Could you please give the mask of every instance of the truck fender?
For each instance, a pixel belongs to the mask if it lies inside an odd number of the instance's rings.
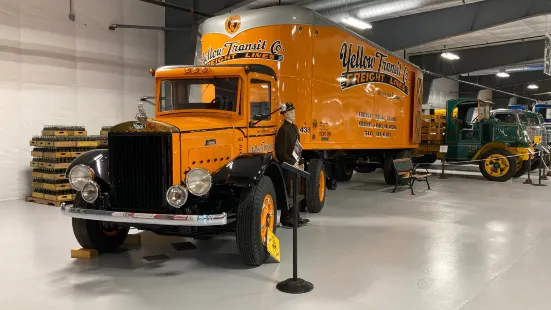
[[[482,146],[473,157],[472,160],[476,160],[478,159],[489,150],[492,149],[496,148],[501,149],[507,149],[508,147],[509,146],[504,143],[498,142],[491,142]]]
[[[67,179],[72,168],[78,165],[82,164],[87,166],[91,168],[94,172],[95,176],[94,180],[100,187],[103,191],[107,191],[110,185],[109,174],[109,170],[108,149],[98,149],[86,152],[75,158],[65,172]]]
[[[212,180],[213,186],[251,187],[259,182],[263,175],[267,175],[271,178],[276,191],[278,208],[287,207],[287,193],[282,169],[280,165],[271,153],[255,153],[253,154],[246,154],[240,155],[220,169],[212,174]]]

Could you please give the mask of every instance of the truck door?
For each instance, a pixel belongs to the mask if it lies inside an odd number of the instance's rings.
[[[272,78],[262,78],[256,77],[250,79],[249,84],[248,105],[249,116],[248,141],[248,152],[253,153],[268,153],[274,151],[275,136],[277,132],[277,126],[279,119],[279,113],[270,114],[277,109],[277,94],[275,90],[275,80]]]

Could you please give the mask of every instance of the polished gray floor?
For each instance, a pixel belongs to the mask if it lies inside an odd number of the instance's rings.
[[[279,229],[277,233],[282,244],[282,264],[269,264],[256,268],[246,268],[241,263],[231,236],[193,242],[198,249],[178,252],[170,244],[183,239],[144,234],[143,245],[123,253],[105,255],[93,260],[70,259],[70,249],[78,246],[73,236],[69,218],[63,217],[57,208],[16,201],[0,202],[0,309],[302,309],[395,309],[399,310],[492,309],[551,309],[551,206],[551,187],[537,187],[522,184],[523,179],[496,184],[476,177],[468,178],[453,176],[446,180],[432,179],[432,190],[427,192],[425,183],[416,185],[417,195],[412,196],[406,188],[395,194],[390,193],[391,188],[381,182],[382,174],[376,173],[369,175],[355,175],[350,183],[340,183],[337,191],[330,191],[322,214],[310,215],[312,225],[300,229],[299,275],[315,284],[315,290],[305,295],[285,295],[276,290],[275,284],[292,275],[292,231]],[[165,253],[170,259],[149,262],[141,257]]]

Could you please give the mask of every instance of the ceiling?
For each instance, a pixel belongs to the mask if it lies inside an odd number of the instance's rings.
[[[435,52],[447,49],[453,49],[464,48],[473,45],[477,45],[505,43],[504,41],[521,40],[527,38],[531,38],[527,40],[540,39],[551,29],[551,15],[533,17],[518,21],[497,26],[483,30],[469,33],[424,44],[407,50],[409,54],[416,53],[422,53]],[[543,58],[543,50],[542,55]]]

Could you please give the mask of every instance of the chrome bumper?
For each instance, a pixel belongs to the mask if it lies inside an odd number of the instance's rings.
[[[144,224],[178,226],[215,226],[227,224],[227,213],[208,215],[177,215],[163,214],[141,213],[120,212],[99,210],[76,208],[62,205],[61,210],[63,214],[70,217],[108,222]]]

